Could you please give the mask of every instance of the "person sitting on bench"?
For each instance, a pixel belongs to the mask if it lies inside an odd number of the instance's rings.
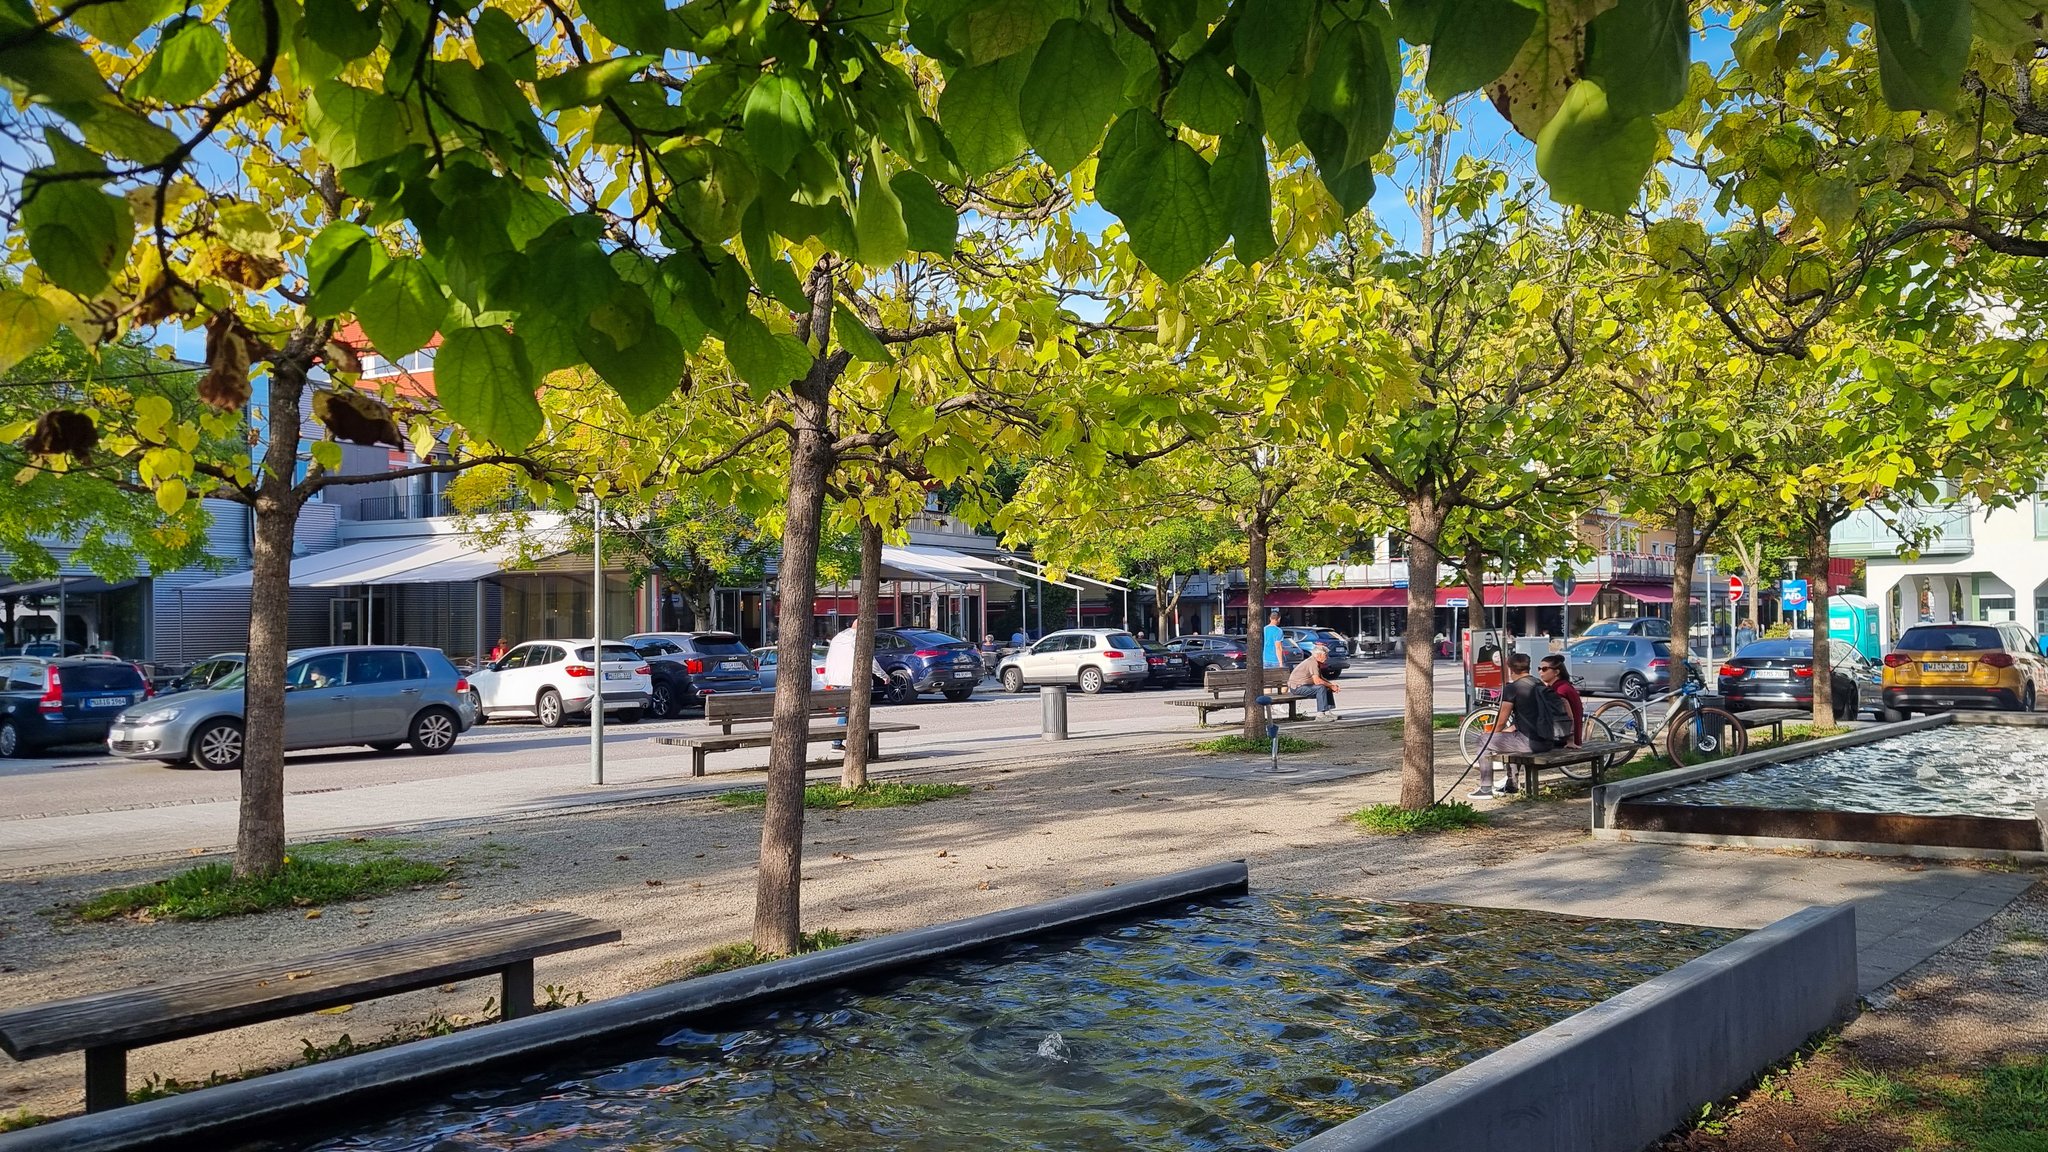
[[[1472,798],[1490,798],[1494,796],[1493,771],[1496,756],[1508,753],[1539,753],[1556,748],[1555,731],[1556,697],[1531,674],[1531,665],[1527,654],[1515,653],[1508,657],[1508,669],[1513,679],[1503,690],[1501,709],[1506,723],[1492,733],[1479,759],[1480,779],[1478,787],[1468,794]],[[1516,791],[1513,774],[1509,769],[1504,792]]]
[[[1334,694],[1338,687],[1322,675],[1324,663],[1328,655],[1327,645],[1319,643],[1312,647],[1308,656],[1294,667],[1285,685],[1291,695],[1304,698],[1312,696],[1317,700],[1317,720],[1337,720],[1334,710]]]

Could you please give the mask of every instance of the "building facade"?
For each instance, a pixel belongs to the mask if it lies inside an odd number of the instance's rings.
[[[1905,628],[1921,622],[2006,621],[2026,624],[2038,634],[2048,627],[2048,496],[2021,498],[2013,508],[1995,509],[1963,501],[1938,506],[1861,510],[1839,525],[1832,536],[1833,556],[1865,561],[1865,595],[1877,604],[1881,642],[1889,646]]]

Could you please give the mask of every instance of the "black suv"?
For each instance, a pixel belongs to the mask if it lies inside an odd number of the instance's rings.
[[[700,706],[704,695],[761,691],[762,687],[756,660],[740,638],[732,633],[704,631],[647,633],[627,636],[623,640],[649,662],[651,689],[649,711],[654,718],[673,718],[689,707]]]
[[[97,658],[48,658],[13,656],[0,659],[0,757],[16,757],[38,749],[62,745],[104,744],[114,718],[125,708],[149,698],[150,690],[139,667],[120,660]]]

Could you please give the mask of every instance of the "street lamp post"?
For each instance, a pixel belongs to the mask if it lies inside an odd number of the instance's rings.
[[[593,534],[593,565],[594,583],[593,616],[594,694],[591,707],[590,728],[591,732],[590,751],[591,784],[604,785],[604,649],[603,638],[604,574],[601,537],[601,502],[593,490],[591,502]]]

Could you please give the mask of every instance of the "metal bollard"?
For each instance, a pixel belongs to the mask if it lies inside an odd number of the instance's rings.
[[[1067,708],[1067,689],[1063,686],[1047,686],[1041,688],[1041,740],[1064,740],[1068,738]]]
[[[1282,771],[1279,761],[1280,747],[1280,724],[1268,711],[1265,729],[1270,743],[1270,768],[1275,774]],[[1262,694],[1257,699],[1257,703],[1263,708],[1270,708],[1274,701],[1273,696]]]

